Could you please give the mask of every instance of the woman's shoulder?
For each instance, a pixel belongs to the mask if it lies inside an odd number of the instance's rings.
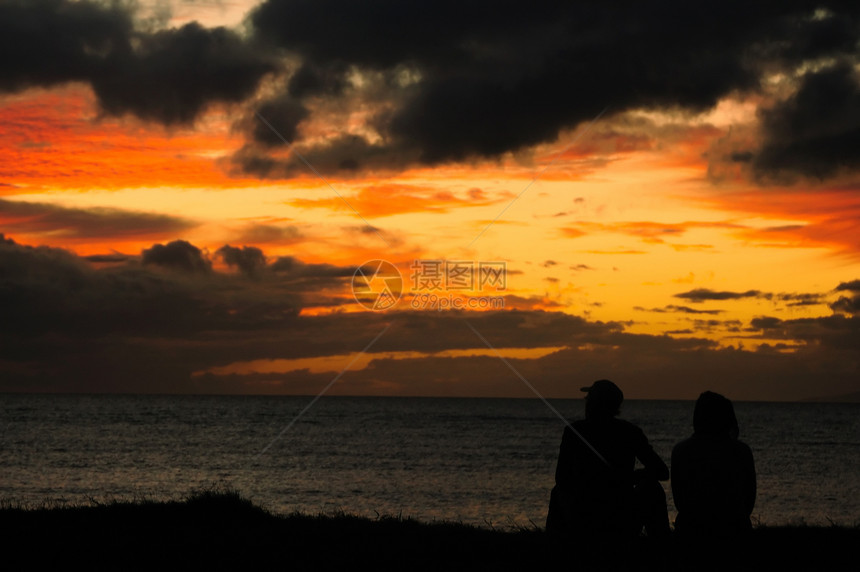
[[[673,448],[673,455],[680,454],[691,448],[696,446],[696,442],[695,435],[691,435],[675,444]]]

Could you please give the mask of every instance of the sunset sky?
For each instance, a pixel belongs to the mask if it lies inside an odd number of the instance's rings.
[[[691,399],[707,388],[739,400],[795,400],[860,393],[860,5],[840,2],[723,2],[706,9],[697,3],[501,2],[294,0],[181,1],[0,0],[0,391],[316,394],[342,373],[328,394],[534,397],[580,397],[579,388],[601,377],[615,380],[629,398]],[[416,261],[505,265],[505,287],[428,290],[416,282]],[[401,296],[393,307],[369,311],[353,294],[357,268],[372,260],[387,260],[403,277]],[[428,294],[462,301],[491,295],[505,307],[450,310],[418,305]]]

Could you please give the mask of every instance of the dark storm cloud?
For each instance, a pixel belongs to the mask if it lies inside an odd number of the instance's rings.
[[[161,244],[156,244],[142,252],[141,260],[144,265],[153,265],[176,270],[193,273],[204,273],[211,270],[211,262],[202,250],[188,242],[183,240],[176,240],[165,245]]]
[[[305,238],[300,229],[294,225],[284,225],[260,223],[253,223],[242,229],[237,239],[242,242],[255,243],[278,243],[280,244],[301,242]]]
[[[677,340],[667,336],[640,336],[648,339],[645,344],[628,334],[617,346],[595,345],[588,348],[567,348],[537,359],[506,358],[516,373],[495,356],[445,357],[430,356],[407,359],[374,359],[366,369],[346,372],[342,381],[331,388],[330,394],[386,394],[381,384],[395,389],[397,395],[434,396],[493,396],[536,397],[520,375],[544,397],[580,398],[579,388],[601,378],[609,378],[620,384],[627,398],[695,399],[704,390],[718,391],[736,400],[790,400],[856,391],[857,359],[835,363],[832,352],[802,349],[794,353],[771,351],[745,351],[734,348],[719,349],[697,340]],[[209,375],[198,378],[199,391],[226,392],[279,392],[299,394],[315,394],[331,380],[332,373],[309,374],[306,369],[283,374]],[[672,356],[665,361],[655,361],[654,355]]]
[[[711,108],[720,98],[735,92],[758,91],[765,74],[781,71],[792,73],[799,64],[815,58],[856,58],[859,8],[851,3],[726,2],[706,8],[687,2],[650,3],[574,3],[540,2],[502,8],[495,2],[464,3],[445,0],[430,5],[379,0],[357,3],[342,0],[267,0],[251,12],[250,22],[258,40],[283,48],[304,63],[284,88],[291,98],[322,97],[357,106],[350,73],[382,78],[375,101],[383,103],[370,123],[381,137],[372,143],[360,137],[319,147],[302,147],[302,152],[315,166],[318,152],[328,168],[346,172],[359,168],[401,168],[415,162],[430,164],[481,157],[490,158],[555,139],[562,132],[594,117],[606,107],[613,113],[639,108],[679,108],[696,112]],[[808,106],[818,104],[814,91],[836,93],[848,87],[845,78],[835,80],[835,89],[819,88],[810,74],[789,111],[773,110],[768,126],[775,135],[787,121],[803,118]],[[247,150],[236,162],[260,175],[290,174]],[[821,158],[818,150],[805,145],[808,134],[802,124],[789,152],[813,163]],[[772,170],[789,166],[764,152],[754,156],[749,150],[745,156]],[[839,163],[854,156],[850,148],[824,160]],[[841,99],[833,113],[852,102],[852,96]]]
[[[751,320],[752,329],[762,331],[763,337],[799,341],[809,344],[821,345],[854,353],[855,357],[860,356],[860,317],[835,314],[824,317],[784,320],[772,317],[762,317]]]
[[[377,393],[380,382],[388,383],[403,395],[507,395],[519,397],[535,397],[529,387],[522,382],[521,375],[542,395],[548,397],[580,397],[579,388],[601,378],[609,378],[619,383],[629,398],[648,398],[693,399],[704,390],[717,391],[741,400],[803,399],[810,396],[845,393],[857,389],[858,354],[813,343],[796,348],[794,353],[788,353],[721,348],[707,340],[695,338],[675,339],[668,336],[641,335],[613,332],[611,328],[579,328],[575,327],[565,336],[556,331],[556,346],[563,339],[573,344],[538,359],[506,358],[517,374],[495,356],[451,357],[430,356],[411,359],[375,359],[367,369],[347,373],[342,384],[332,389],[337,393]],[[457,316],[432,316],[425,326],[437,321],[451,327],[448,331],[459,344],[479,348],[487,347]],[[491,329],[487,321],[478,316],[463,316],[495,347],[509,347],[503,332]],[[404,335],[399,325],[404,315],[397,315],[395,325],[379,342]],[[289,392],[291,374],[281,376],[282,387]],[[519,318],[530,314],[533,319],[539,313],[521,313]],[[320,386],[328,381],[321,375]],[[655,355],[667,358],[655,360]]]
[[[347,177],[369,171],[390,172],[405,168],[418,162],[418,151],[412,143],[389,141],[370,142],[365,137],[349,133],[336,136],[323,142],[310,145],[300,145],[299,149],[304,160],[290,158],[285,161],[271,158],[267,153],[274,140],[284,144],[279,137],[260,121],[266,130],[271,131],[268,135],[259,127],[255,126],[251,135],[261,140],[243,146],[231,159],[243,172],[263,178],[272,177],[292,177],[312,173],[305,161],[320,173],[337,173],[341,176]],[[288,119],[285,126],[287,132],[294,131],[297,126]],[[266,119],[282,136],[280,124]]]
[[[235,33],[223,27],[207,29],[194,22],[177,29],[164,30],[140,36],[134,48],[115,52],[107,59],[104,71],[92,79],[92,85],[102,107],[108,114],[117,115],[128,113],[168,125],[191,123],[212,102],[236,103],[244,100],[254,93],[262,77],[276,69],[271,59],[263,57]]]
[[[856,295],[853,297],[841,297],[836,301],[829,306],[834,312],[847,314],[851,315],[860,316],[860,295]]]
[[[103,254],[91,255],[83,257],[86,260],[98,264],[113,264],[126,262],[132,259],[131,256],[119,253],[114,253],[112,254]]]
[[[591,322],[579,316],[573,316],[557,312],[547,312],[539,310],[512,310],[500,312],[479,312],[468,316],[469,322],[496,348],[533,348],[576,345],[598,340],[614,340],[615,335],[622,332],[624,326],[617,322]],[[380,343],[388,350],[408,350],[419,348],[425,351],[443,351],[447,349],[465,349],[485,346],[463,322],[467,315],[459,312],[409,312],[400,315],[393,335]]]
[[[200,311],[200,303],[195,300],[192,288],[165,275],[149,273],[138,267],[130,266],[122,269],[97,271],[82,259],[67,251],[55,248],[21,246],[12,241],[4,241],[0,246],[0,288],[3,319],[0,328],[5,333],[27,336],[38,334],[57,334],[86,337],[117,332],[141,334],[157,332],[163,335],[180,332],[187,333],[195,315]]]
[[[346,75],[349,71],[344,65],[338,66],[322,67],[316,66],[310,62],[305,62],[290,78],[287,88],[289,94],[298,98],[309,96],[323,95],[338,96],[342,94],[347,87]]]
[[[268,146],[276,146],[288,144],[296,139],[298,124],[309,115],[307,108],[298,100],[286,94],[276,98],[267,100],[257,106],[256,112],[260,117],[254,114],[246,118],[246,125],[250,125],[251,137],[255,142]],[[278,125],[274,130],[268,125]]]
[[[31,87],[48,87],[74,81],[88,82],[93,88],[103,112],[115,115],[130,114],[167,125],[192,122],[211,102],[241,102],[254,92],[263,76],[278,69],[271,56],[248,43],[234,32],[222,27],[207,29],[194,22],[180,28],[148,32],[135,29],[135,7],[133,3],[56,0],[1,0],[0,8],[0,91],[17,91]]]
[[[844,282],[839,284],[835,290],[838,291],[845,291],[860,292],[860,280],[852,280],[854,281]]]
[[[774,295],[774,299],[786,302],[789,307],[808,306],[820,305],[824,303],[824,295],[816,293],[800,293],[798,294],[778,294]]]
[[[143,235],[155,235],[180,232],[195,226],[194,222],[175,216],[108,208],[73,208],[44,203],[25,202],[0,199],[0,218],[3,222],[4,229],[16,233],[49,233],[71,238],[136,237]]]
[[[755,329],[768,330],[772,330],[780,326],[782,320],[778,318],[772,317],[760,317],[754,318],[751,322],[751,327]]]
[[[257,340],[254,333],[265,339],[268,328],[281,329],[297,316],[300,295],[281,289],[266,289],[251,282],[215,273],[161,272],[149,265],[140,265],[134,260],[99,268],[67,251],[55,248],[22,246],[0,234],[0,378],[4,389],[43,391],[182,391],[192,368],[210,364],[227,345],[240,356],[254,355],[246,346],[256,344],[270,354],[274,350],[263,340]],[[192,249],[175,243],[147,251],[164,263],[169,260],[183,266],[163,253],[181,250],[194,254]]]
[[[687,319],[691,321],[695,329],[700,332],[713,332],[722,329],[728,329],[737,330],[740,325],[743,325],[738,320],[727,320],[725,321],[712,319],[708,320],[696,319]]]
[[[735,300],[749,298],[755,298],[778,302],[782,302],[791,307],[823,304],[825,296],[819,293],[772,293],[755,290],[748,290],[743,292],[721,291],[700,288],[677,294],[673,297],[685,299],[694,303],[701,303],[706,301],[725,300]],[[696,310],[686,309],[692,312]]]
[[[750,290],[743,292],[719,291],[715,291],[708,289],[694,289],[684,293],[675,294],[674,297],[685,299],[697,303],[714,300],[733,300],[747,298],[753,298],[760,297],[764,294],[757,290]]]
[[[848,282],[840,283],[835,290],[838,292],[851,292],[852,296],[848,297],[844,296],[840,296],[838,300],[831,304],[830,307],[836,313],[853,315],[860,317],[860,280],[855,280]]]
[[[733,149],[722,158],[746,164],[760,177],[803,175],[824,178],[858,166],[858,81],[856,71],[860,18],[857,3],[823,2],[726,2],[704,9],[688,2],[565,3],[540,1],[526,5],[442,0],[431,4],[388,0],[266,0],[249,13],[250,39],[224,27],[206,28],[195,22],[174,29],[142,26],[134,3],[57,0],[0,0],[0,92],[83,82],[92,86],[103,114],[134,116],[167,125],[192,123],[210,104],[248,102],[267,75],[291,71],[279,79],[281,88],[254,103],[239,124],[249,143],[231,158],[238,168],[262,177],[290,177],[305,171],[296,161],[269,155],[282,141],[253,114],[258,111],[315,167],[327,173],[398,170],[414,165],[497,157],[550,141],[608,108],[611,114],[641,108],[704,111],[729,94],[759,91],[764,77],[779,72],[790,78],[809,62],[838,62],[827,67],[808,66],[796,92],[761,113],[763,140],[760,149]],[[344,118],[360,109],[370,132],[359,135],[345,129],[325,141],[303,141],[300,125],[316,113],[330,119],[334,109]]]
[[[860,167],[860,78],[852,63],[846,62],[819,72],[809,72],[802,78],[800,86],[795,94],[771,108],[760,111],[764,140],[760,149],[751,154],[753,171],[760,177],[777,175],[788,176],[803,176],[824,179],[844,171],[853,171]]]
[[[657,313],[675,313],[698,314],[718,315],[718,314],[723,313],[723,310],[702,310],[691,308],[687,306],[668,305],[662,308],[655,308],[647,309],[643,307],[635,306],[634,310],[654,312]]]
[[[379,313],[364,313],[299,317],[297,300],[306,294],[301,284],[274,280],[250,281],[217,272],[165,272],[134,260],[107,268],[98,268],[70,252],[55,248],[22,246],[0,234],[0,380],[3,391],[83,391],[206,392],[219,391],[219,385],[198,385],[191,373],[246,360],[342,355],[362,348],[393,316]],[[517,312],[503,315],[475,317],[474,323],[495,338],[507,336],[516,347],[534,346],[558,338],[577,339],[590,332],[611,332],[615,327],[590,323],[578,318]],[[457,316],[423,316],[399,314],[391,336],[378,341],[379,351],[440,350],[475,347],[474,336]],[[188,269],[187,258],[200,262],[200,249],[179,241],[146,249],[142,258]],[[274,269],[321,280],[342,279],[348,269],[322,264],[305,264],[295,259],[281,258]],[[242,392],[244,387],[220,388],[225,392]]]
[[[325,263],[309,264],[302,261],[292,256],[283,256],[276,259],[268,268],[272,271],[286,276],[295,277],[329,278],[352,277],[358,267],[350,266],[343,267]]]
[[[719,347],[711,340],[626,333],[622,323],[593,321],[559,312],[509,310],[498,312],[337,312],[316,316],[299,315],[300,283],[278,279],[252,280],[217,272],[164,272],[131,258],[125,263],[99,268],[67,251],[55,248],[22,246],[0,234],[0,389],[10,391],[71,391],[215,393],[316,393],[331,380],[332,374],[302,370],[284,374],[196,375],[222,366],[255,360],[342,356],[359,351],[388,326],[371,350],[376,357],[367,368],[348,372],[332,392],[349,394],[378,393],[382,387],[401,395],[534,395],[502,361],[492,356],[444,357],[443,351],[495,348],[563,348],[537,359],[508,358],[509,362],[545,396],[579,396],[578,387],[607,376],[621,384],[629,397],[693,398],[705,389],[719,390],[737,399],[792,399],[857,390],[860,337],[860,318],[833,317],[801,320],[757,319],[751,325],[764,338],[784,340],[784,351],[749,351]],[[348,269],[324,264],[309,264],[284,256],[269,266],[274,274],[345,278]],[[179,241],[145,250],[147,258],[175,251],[201,260],[201,250]],[[380,352],[417,352],[425,357],[391,360]]]
[[[224,245],[215,252],[216,256],[220,256],[227,265],[238,268],[244,274],[249,277],[259,277],[266,267],[266,258],[262,250],[256,247],[251,246],[235,247],[228,245]]]
[[[34,86],[46,87],[70,81],[85,80],[97,76],[112,50],[126,48],[133,26],[132,15],[118,4],[111,7],[92,1],[71,2],[66,0],[3,0],[0,4],[0,59],[3,72],[0,76],[0,90],[15,91]]]

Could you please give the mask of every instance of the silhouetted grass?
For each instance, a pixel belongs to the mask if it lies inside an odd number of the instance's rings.
[[[0,507],[0,540],[4,549],[0,566],[8,570],[39,568],[133,569],[344,570],[368,567],[374,570],[537,570],[560,567],[583,570],[627,569],[682,569],[671,545],[653,547],[645,538],[627,547],[551,537],[539,528],[499,531],[452,523],[429,524],[395,517],[372,519],[349,516],[273,515],[231,490],[196,492],[184,501],[118,501],[87,506],[25,508],[8,505]],[[755,530],[749,544],[749,554],[734,562],[730,569],[775,570],[845,569],[860,541],[860,529],[839,527],[763,527]],[[710,558],[696,568],[704,569],[719,559]],[[715,553],[725,557],[728,552],[723,548]]]

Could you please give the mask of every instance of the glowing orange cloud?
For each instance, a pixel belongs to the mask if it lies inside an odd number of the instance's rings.
[[[697,169],[703,172],[707,166],[705,154],[715,139],[725,135],[725,131],[713,125],[707,124],[684,125],[676,123],[658,126],[646,121],[621,117],[618,121],[609,120],[603,127],[598,123],[580,139],[571,144],[570,140],[578,135],[579,131],[573,132],[558,142],[539,149],[532,174],[540,173],[540,179],[548,181],[579,180],[622,159],[645,153],[648,157],[648,167],[652,169]]]
[[[826,248],[855,257],[860,257],[860,234],[857,230],[860,226],[860,200],[855,191],[840,189],[804,189],[800,190],[772,189],[752,189],[709,197],[706,202],[723,210],[739,212],[781,222],[765,228],[743,230],[740,236],[759,246],[791,248]]]
[[[428,186],[383,183],[365,187],[359,190],[357,194],[344,197],[329,197],[317,199],[296,199],[289,201],[290,205],[302,208],[319,208],[351,212],[353,208],[366,217],[380,217],[408,213],[431,212],[444,213],[456,208],[475,206],[483,206],[497,203],[508,198],[490,198],[483,190],[475,189],[469,191],[466,198],[459,197],[451,192]]]
[[[94,98],[90,90],[81,86],[70,86],[62,89],[49,91],[35,90],[0,99],[0,179],[4,184],[0,192],[5,195],[26,191],[69,189],[113,189],[166,186],[193,187],[251,186],[260,182],[250,178],[230,178],[216,163],[216,157],[232,152],[240,143],[229,136],[229,123],[205,118],[197,128],[171,131],[130,119],[98,118]]]
[[[629,222],[605,223],[580,222],[571,227],[565,227],[560,230],[565,237],[576,238],[599,232],[612,232],[640,238],[643,242],[655,244],[663,244],[666,237],[678,237],[693,229],[744,229],[743,225],[729,222],[688,221],[677,223],[663,223],[647,221],[633,221]],[[678,249],[707,246],[708,245],[678,245]]]

